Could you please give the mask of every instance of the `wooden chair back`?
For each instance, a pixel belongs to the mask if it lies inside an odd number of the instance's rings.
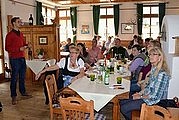
[[[61,108],[57,107],[58,106],[54,107],[53,98],[57,91],[57,86],[54,74],[51,75],[47,75],[45,81],[46,86],[49,99],[50,114],[50,120],[53,120],[54,116],[52,115],[57,114],[61,114]]]
[[[144,103],[143,105],[142,103],[142,107],[140,116],[140,120],[173,120],[169,111],[166,109],[157,105],[155,105],[149,106]]]
[[[76,97],[70,97],[66,98],[60,98],[59,101],[61,106],[62,112],[62,116],[63,120],[85,120],[87,116],[90,116],[89,120],[94,120],[94,102],[92,100],[88,101],[83,100],[82,98]]]
[[[54,74],[50,75],[47,75],[45,81],[45,82],[47,89],[49,99],[49,103],[52,103],[53,101],[53,97],[57,92],[57,86]]]
[[[57,88],[57,86],[54,74],[50,75],[47,75],[46,80],[45,78],[45,82],[46,86],[49,99],[50,113],[50,120],[53,120],[54,116],[54,114],[58,115],[62,114],[61,110],[61,106],[58,100],[59,98],[60,97],[65,98],[73,96],[76,97],[81,98],[81,96],[76,93],[76,92],[71,89],[67,87],[63,88],[62,89],[58,91]]]

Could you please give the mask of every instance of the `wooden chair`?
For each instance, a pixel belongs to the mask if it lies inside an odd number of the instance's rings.
[[[61,114],[61,110],[60,105],[56,104],[53,103],[53,100],[54,96],[57,92],[57,87],[55,77],[54,75],[48,75],[45,80],[45,82],[46,86],[49,99],[50,114],[50,120],[54,120],[53,119],[54,116],[52,115],[57,114],[57,115]]]
[[[76,92],[71,89],[67,87],[64,88],[58,91],[57,92],[57,87],[55,78],[54,74],[50,75],[46,75],[48,76],[46,77],[45,82],[46,86],[49,99],[50,113],[50,120],[53,120],[54,116],[54,114],[59,115],[62,113],[61,110],[60,103],[59,105],[58,98],[60,97],[64,98],[74,96],[72,97],[76,97],[81,98],[81,96],[76,93]]]
[[[145,104],[142,104],[141,112],[140,116],[140,120],[173,120],[173,118],[171,116],[170,112],[166,109],[162,107],[155,105],[149,106],[144,103]]]
[[[59,100],[62,110],[62,116],[63,120],[85,120],[88,115],[90,116],[89,120],[94,120],[94,102],[92,100],[88,101],[83,100],[82,98],[73,97],[69,97],[67,98],[60,98]]]

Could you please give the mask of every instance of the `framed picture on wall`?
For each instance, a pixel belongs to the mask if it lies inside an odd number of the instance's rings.
[[[81,34],[89,34],[90,33],[89,29],[89,25],[82,25],[81,32]]]
[[[121,23],[121,34],[134,34],[134,24],[130,23]]]
[[[39,45],[48,45],[48,40],[47,36],[39,36]]]

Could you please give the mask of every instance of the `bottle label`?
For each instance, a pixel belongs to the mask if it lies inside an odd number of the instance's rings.
[[[29,23],[32,23],[32,20],[29,20]]]

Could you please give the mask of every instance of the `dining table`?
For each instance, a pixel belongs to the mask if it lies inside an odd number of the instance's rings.
[[[33,59],[31,60],[26,60],[26,64],[28,68],[29,67],[32,72],[31,74],[32,76],[32,81],[36,80],[35,79],[35,75],[36,75],[46,67],[49,66],[51,66],[51,61],[54,61],[54,59]]]
[[[107,103],[112,102],[113,104],[113,118],[114,120],[118,120],[120,118],[119,107],[120,109],[119,102],[119,98],[121,98],[121,96],[119,95],[127,94],[127,97],[130,89],[130,80],[125,79],[126,76],[130,76],[130,74],[128,71],[123,74],[122,74],[118,72],[114,72],[113,74],[109,74],[109,85],[105,85],[103,81],[99,81],[96,77],[95,81],[91,81],[88,75],[78,79],[70,84],[68,87],[72,89],[78,93],[83,99],[89,101],[89,100],[93,100],[94,102],[94,108],[97,112],[101,110]],[[122,77],[122,81],[121,84],[117,84],[116,80],[117,78],[118,77]]]
[[[42,59],[33,59],[31,60],[26,60],[26,64],[32,71],[35,75],[39,73],[39,72],[43,70],[48,63],[48,60]]]

